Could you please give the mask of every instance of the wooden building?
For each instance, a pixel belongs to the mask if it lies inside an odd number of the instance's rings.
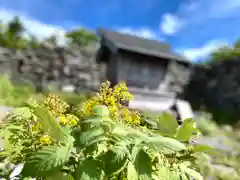
[[[136,99],[140,102],[140,99],[144,99],[142,104],[146,105],[147,101],[152,104],[157,101],[153,107],[161,106],[158,102],[164,102],[164,98],[172,102],[176,97],[177,94],[183,92],[183,87],[188,81],[192,66],[191,62],[184,57],[173,52],[171,47],[169,44],[153,40],[138,37],[104,29],[98,29],[98,34],[100,38],[100,46],[97,55],[96,60],[98,63],[106,65],[106,70],[105,79],[110,80],[113,85],[118,83],[120,81],[125,81]],[[165,102],[160,109],[167,107]]]
[[[167,76],[172,76],[167,85],[170,91],[177,88],[180,89],[187,82],[190,71],[191,64],[189,60],[182,56],[173,53],[170,45],[166,43],[162,43],[155,40],[151,40],[107,30],[99,29],[98,32],[100,36],[100,46],[97,57],[97,63],[107,63],[106,78],[114,84],[118,83],[120,80],[124,80],[130,88],[143,88],[148,89],[152,91],[163,91],[162,83],[166,84],[166,80]]]

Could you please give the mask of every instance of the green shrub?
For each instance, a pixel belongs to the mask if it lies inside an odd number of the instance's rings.
[[[35,90],[32,86],[28,84],[24,84],[16,86],[12,84],[12,83],[7,76],[1,76],[0,79],[0,104],[5,105],[16,107],[23,106],[27,98],[28,99],[30,97],[35,95]]]
[[[60,97],[70,105],[72,106],[76,106],[80,104],[86,100],[87,99],[87,95],[86,94],[82,94],[66,93],[57,93]]]
[[[47,96],[46,92],[38,93],[37,93],[32,85],[24,83],[24,84],[15,85],[11,82],[7,76],[0,76],[0,105],[5,105],[15,107],[20,107],[25,105],[26,99],[31,98],[37,99],[38,101],[42,101]],[[87,95],[83,94],[76,94],[72,93],[58,92],[56,90],[56,94],[58,95],[64,100],[72,106],[75,106],[81,104],[87,97]]]
[[[107,180],[128,179],[132,180],[136,179],[173,180],[187,180],[191,177],[197,180],[203,180],[202,176],[195,170],[196,166],[196,161],[195,154],[206,150],[206,146],[189,146],[188,141],[192,138],[192,134],[198,132],[192,119],[188,119],[179,127],[176,120],[170,114],[165,114],[156,119],[156,128],[147,127],[140,125],[140,116],[136,111],[132,111],[121,105],[122,100],[128,100],[132,97],[127,91],[127,87],[123,84],[114,87],[113,89],[109,88],[108,82],[101,87],[99,94],[84,102],[81,108],[70,113],[68,104],[55,95],[51,94],[44,102],[39,104],[35,101],[28,102],[27,107],[17,108],[8,116],[6,123],[1,126],[1,135],[4,139],[4,150],[0,152],[1,161],[5,164],[0,166],[2,169],[2,177],[8,178],[12,170],[3,165],[11,163],[18,164],[25,163],[21,172],[18,176],[21,180],[26,177],[34,177],[40,179],[44,179]]]

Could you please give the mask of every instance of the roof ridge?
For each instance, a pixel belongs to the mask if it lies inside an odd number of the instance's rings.
[[[121,36],[127,36],[137,38],[143,40],[145,40],[155,42],[160,44],[164,44],[170,46],[171,48],[171,46],[168,42],[160,41],[156,39],[152,39],[144,37],[142,37],[128,33],[121,32],[111,29],[98,28],[97,31],[97,32],[101,31],[100,32],[102,31],[103,34],[105,30],[105,32],[115,33]]]

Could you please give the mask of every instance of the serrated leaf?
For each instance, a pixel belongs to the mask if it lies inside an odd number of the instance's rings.
[[[157,121],[158,125],[158,131],[160,131],[160,133],[164,136],[173,137],[176,132],[178,127],[178,123],[175,117],[169,113],[163,113],[162,115],[158,117]]]
[[[101,158],[103,161],[105,166],[104,167],[104,171],[107,176],[108,177],[112,177],[117,175],[125,169],[127,165],[128,159],[127,155],[123,156],[122,156],[121,152],[119,155],[117,152],[109,151],[108,152],[104,154]]]
[[[192,119],[185,119],[180,127],[178,128],[176,133],[175,136],[176,139],[182,141],[187,141],[191,138],[194,133],[198,132],[197,128],[193,127],[195,126],[194,120]]]
[[[189,168],[183,164],[180,165],[180,170],[184,173],[188,175],[190,177],[196,180],[203,180],[203,176],[202,178],[201,174],[194,170]]]
[[[186,146],[182,143],[177,140],[173,139],[174,138],[169,138],[160,136],[156,136],[154,137],[150,137],[146,143],[147,144],[155,146],[158,150],[162,152],[167,154],[172,153],[186,149]]]
[[[110,148],[108,149],[116,153],[116,155],[117,153],[119,158],[124,158],[125,156],[129,156],[130,154],[128,147],[129,146],[131,145],[130,142],[128,142],[127,138],[125,141],[125,139],[119,142],[117,142]]]
[[[144,151],[145,150],[140,149],[137,154],[135,159],[134,163],[133,163],[136,170],[138,174],[140,180],[150,180],[151,178],[152,168],[152,164],[150,156]]]
[[[104,178],[104,174],[100,164],[97,160],[88,158],[80,162],[77,168],[76,172],[76,176],[75,180],[103,180]]]
[[[42,107],[35,107],[37,108],[33,108],[34,112],[34,113],[39,119],[39,120],[42,124],[45,132],[47,133],[53,138],[57,141],[67,142],[66,141],[68,140],[69,136],[61,127],[57,122],[50,114],[48,110]]]
[[[30,176],[33,177],[38,177],[36,176],[45,177],[50,175],[53,173],[63,166],[65,162],[69,159],[72,149],[72,144],[67,145],[69,146],[57,147],[45,147],[41,150],[33,153],[28,157],[25,163],[22,171],[22,175],[26,177]]]
[[[98,143],[97,142],[96,140],[100,139],[98,140],[100,141],[105,138],[104,132],[102,128],[100,127],[94,127],[85,132],[81,133],[80,138],[81,145],[82,144],[86,146],[88,146],[92,144],[92,142]]]

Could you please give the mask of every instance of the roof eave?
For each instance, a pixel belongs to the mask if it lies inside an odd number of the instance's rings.
[[[104,29],[99,28],[97,31],[97,33],[101,38],[101,40],[111,51],[116,52],[119,50],[117,49],[121,49],[134,52],[143,54],[147,55],[152,56],[163,58],[166,58],[170,60],[174,60],[179,62],[182,63],[192,64],[192,62],[184,57],[175,55],[174,56],[164,53],[157,51],[151,51],[141,48],[136,48],[122,44],[111,41],[108,37],[107,38],[104,32]]]
[[[118,44],[116,45],[118,49],[120,49],[134,52],[147,55],[152,56],[154,56],[160,58],[165,58],[171,60],[179,61],[179,62],[191,64],[191,62],[185,58],[183,58],[180,56],[173,56],[165,53],[154,51],[148,51],[142,48],[138,48],[130,47],[122,44]]]

